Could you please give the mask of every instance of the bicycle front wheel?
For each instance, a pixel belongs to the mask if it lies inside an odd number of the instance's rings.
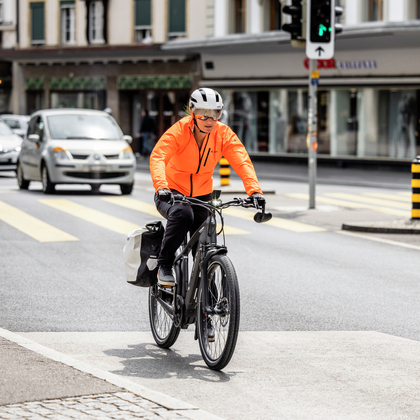
[[[239,287],[235,270],[233,265],[229,258],[225,255],[216,255],[209,260],[207,270],[209,293],[209,307],[220,309],[223,313],[219,315],[205,315],[203,305],[203,291],[201,290],[198,308],[197,321],[198,335],[201,353],[204,360],[208,367],[214,370],[222,370],[230,361],[235,349],[239,329],[240,313],[240,304]],[[214,337],[209,338],[209,330],[211,327],[214,331]]]
[[[149,288],[149,317],[152,334],[158,346],[164,348],[170,348],[176,341],[180,332],[180,327],[176,327],[173,319],[165,310],[156,298],[155,295],[158,286],[156,285]],[[171,296],[168,296],[167,302],[171,304]]]

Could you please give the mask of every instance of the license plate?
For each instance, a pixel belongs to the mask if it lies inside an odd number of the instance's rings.
[[[90,165],[85,169],[89,172],[105,172],[107,169],[108,168],[104,165]]]

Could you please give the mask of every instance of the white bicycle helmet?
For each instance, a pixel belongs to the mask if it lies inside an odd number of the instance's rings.
[[[203,117],[202,119],[212,118],[218,120],[222,117],[223,103],[221,95],[216,91],[210,88],[199,88],[194,91],[191,95],[190,100],[190,108],[197,118]]]

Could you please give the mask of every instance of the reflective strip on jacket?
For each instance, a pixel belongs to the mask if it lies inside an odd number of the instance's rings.
[[[185,117],[176,123],[164,133],[155,146],[150,158],[150,169],[154,187],[156,192],[161,189],[174,189],[187,196],[193,197],[208,194],[213,191],[213,171],[223,155],[235,171],[242,179],[247,195],[257,192],[262,193],[253,165],[245,148],[236,135],[228,126],[218,122],[210,134],[206,136],[200,151],[193,133],[194,123],[192,117]]]

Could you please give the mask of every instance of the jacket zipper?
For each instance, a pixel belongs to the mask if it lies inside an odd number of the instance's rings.
[[[190,174],[190,182],[191,186],[190,191],[190,197],[192,197],[193,189],[193,174]],[[199,152],[199,164],[196,173],[197,175],[200,169],[202,159],[202,155],[200,158],[200,150],[198,150]],[[206,143],[204,147],[204,152],[209,140],[209,134],[208,134]],[[207,159],[209,152],[208,153],[206,159],[207,162]],[[205,167],[205,162],[204,165]]]
[[[207,161],[211,148],[209,148],[208,151],[205,161],[203,166],[206,166]]]

